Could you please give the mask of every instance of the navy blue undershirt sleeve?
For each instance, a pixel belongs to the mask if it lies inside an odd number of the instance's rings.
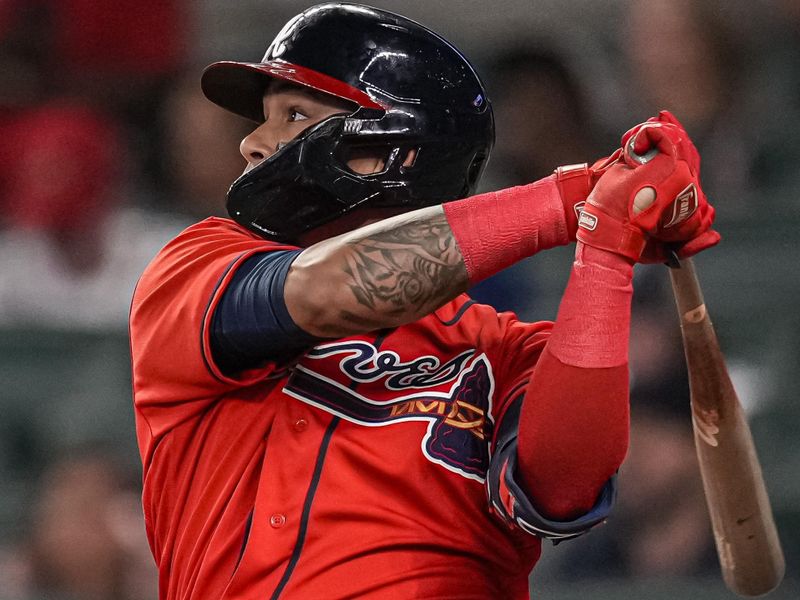
[[[212,316],[211,331],[211,347],[214,360],[223,373],[230,375],[258,366],[268,361],[285,362],[318,343],[321,339],[305,332],[291,318],[284,300],[284,284],[291,265],[302,250],[276,251],[254,255],[241,264],[234,274]]]

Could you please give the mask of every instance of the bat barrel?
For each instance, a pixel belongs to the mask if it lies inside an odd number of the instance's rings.
[[[742,596],[756,596],[766,594],[780,584],[784,575],[785,563],[768,496],[750,431],[741,409],[737,407],[720,421],[715,445],[710,444],[695,429],[695,442],[716,545],[724,581],[731,590]],[[698,415],[694,405],[693,414]]]
[[[691,260],[680,261],[680,268],[670,270],[681,326],[689,377],[695,443],[716,545],[724,581],[731,590],[743,596],[765,595],[780,584],[785,570],[785,563],[762,473],[750,430],[730,378],[716,335],[705,306],[701,289]]]

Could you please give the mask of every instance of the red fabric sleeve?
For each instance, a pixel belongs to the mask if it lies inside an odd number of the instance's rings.
[[[620,466],[627,450],[629,429],[627,356],[632,288],[632,266],[621,257],[579,244],[573,269],[550,339],[535,368],[526,392],[519,423],[518,453],[521,474],[535,504],[546,516],[556,519],[571,519],[591,509],[604,484]]]
[[[477,283],[526,257],[548,248],[569,243],[570,239],[565,211],[555,174],[530,184],[487,193],[444,204],[444,212],[462,255],[471,283]]]
[[[153,435],[157,436],[202,410],[225,392],[266,379],[275,369],[276,365],[270,364],[242,373],[235,378],[226,377],[213,362],[210,349],[210,325],[211,317],[238,265],[254,254],[293,247],[279,245],[262,239],[226,219],[211,218],[187,229],[165,247],[148,266],[137,285],[131,307],[130,332],[135,407],[147,420]]]

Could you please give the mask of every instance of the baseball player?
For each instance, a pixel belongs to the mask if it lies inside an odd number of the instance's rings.
[[[203,72],[202,87],[208,99],[259,124],[240,146],[248,167],[229,190],[229,219],[210,218],[189,228],[166,246],[145,271],[134,294],[130,324],[136,421],[144,475],[143,503],[149,540],[159,569],[161,598],[328,599],[527,599],[529,573],[541,553],[541,539],[567,540],[606,519],[614,500],[616,472],[627,450],[627,353],[633,263],[665,260],[667,241],[686,257],[716,243],[712,210],[698,184],[699,157],[679,123],[666,112],[629,131],[615,154],[594,164],[559,168],[552,176],[525,186],[472,196],[493,144],[493,116],[484,88],[465,56],[443,38],[405,17],[365,6],[333,3],[314,6],[294,18],[278,34],[260,63],[218,62]],[[538,251],[576,240],[576,257],[556,322],[526,323],[473,302],[464,293],[470,285]]]

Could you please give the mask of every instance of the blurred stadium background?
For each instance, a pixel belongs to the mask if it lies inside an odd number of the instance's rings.
[[[203,65],[218,59],[257,60],[286,20],[312,3],[283,0],[0,0],[0,509],[0,599],[142,600],[156,597],[155,576],[138,505],[140,470],[132,416],[126,322],[129,300],[139,273],[163,244],[185,226],[210,214],[223,214],[226,187],[244,166],[236,148],[250,125],[203,100],[198,83]],[[755,433],[787,558],[787,579],[771,598],[800,598],[800,332],[798,244],[800,221],[800,3],[796,0],[371,0],[371,4],[400,12],[441,32],[474,60],[488,87],[497,118],[497,143],[483,189],[520,184],[549,174],[556,165],[592,160],[610,152],[627,127],[669,107],[686,125],[703,155],[703,183],[716,208],[723,244],[697,259],[708,302]],[[678,328],[663,267],[638,268],[632,344],[632,448],[623,470],[620,504],[608,524],[581,539],[546,550],[532,577],[532,597],[544,600],[730,598],[719,577],[693,453]],[[563,248],[529,260],[475,289],[475,297],[530,319],[554,318],[572,255]]]

